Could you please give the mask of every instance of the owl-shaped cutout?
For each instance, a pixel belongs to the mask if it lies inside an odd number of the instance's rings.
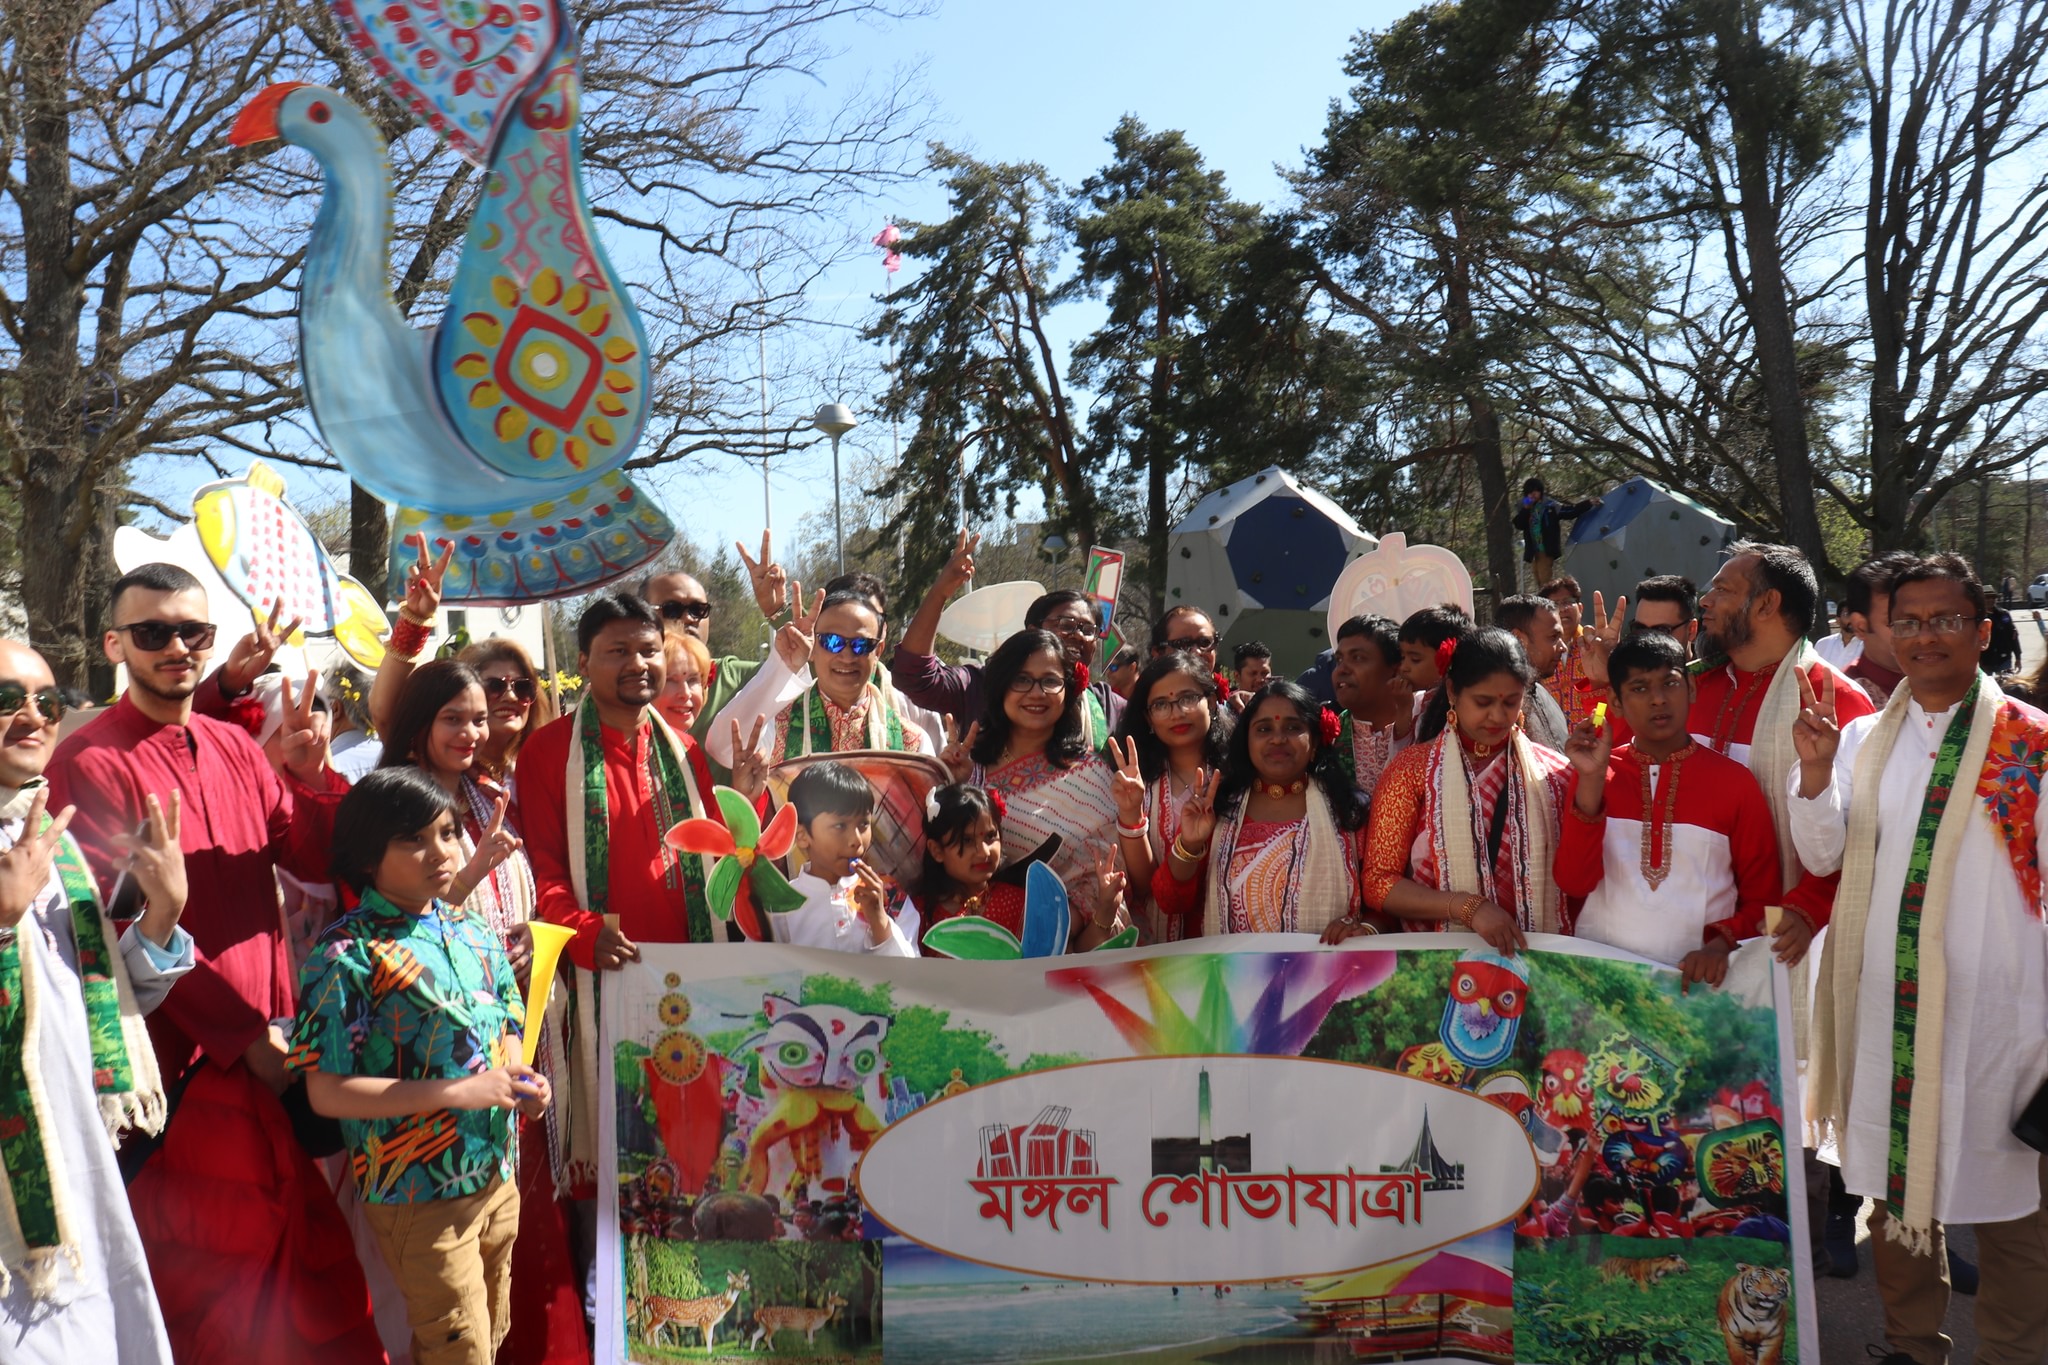
[[[1502,1063],[1512,1050],[1527,999],[1527,975],[1518,961],[1488,950],[1461,958],[1454,966],[1439,1037],[1454,1058],[1471,1068],[1489,1067]]]
[[[1591,1131],[1593,1092],[1588,1060],[1584,1053],[1570,1049],[1554,1049],[1543,1058],[1540,1067],[1539,1111],[1544,1121],[1557,1128]]]

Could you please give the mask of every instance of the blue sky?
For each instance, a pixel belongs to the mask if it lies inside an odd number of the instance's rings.
[[[936,138],[986,160],[1039,161],[1062,183],[1076,184],[1106,159],[1106,136],[1126,112],[1155,129],[1182,129],[1239,198],[1277,205],[1288,195],[1277,165],[1299,165],[1305,147],[1319,140],[1329,103],[1346,89],[1340,62],[1355,32],[1385,26],[1409,6],[1382,0],[1348,4],[1295,0],[1259,7],[1200,0],[1168,4],[1112,0],[1045,0],[1025,8],[985,0],[942,0],[931,16],[884,30],[848,27],[837,36],[845,50],[825,68],[832,87],[880,78],[893,69],[922,62]],[[757,540],[763,519],[760,466],[714,456],[689,466],[655,472],[646,482],[675,519],[701,544]],[[819,341],[777,340],[770,346],[846,347],[850,330],[872,320],[886,278],[872,256],[823,280],[811,313],[840,325],[818,330]],[[774,522],[783,545],[803,517],[831,506],[831,458],[823,444],[772,467]],[[946,206],[938,184],[924,181],[877,200],[863,219],[844,224],[847,239],[863,243],[888,219],[942,218]],[[340,478],[290,470],[291,497],[303,508],[346,496]],[[845,439],[846,466],[888,456],[889,428],[870,421]],[[821,401],[842,398],[860,408],[863,394],[770,392],[777,420],[811,413]],[[1093,324],[1078,306],[1056,323],[1071,338]],[[168,502],[181,503],[184,489],[157,486]],[[194,467],[176,482],[188,487],[204,476]],[[814,92],[821,106],[835,99],[835,87]],[[770,355],[771,374],[796,357]],[[879,389],[880,352],[871,372]]]

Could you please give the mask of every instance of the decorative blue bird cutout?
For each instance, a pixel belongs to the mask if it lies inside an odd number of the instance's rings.
[[[574,28],[560,4],[394,3],[369,8],[334,0],[334,13],[384,83],[419,119],[486,171],[482,197],[465,235],[444,318],[429,333],[410,326],[390,294],[391,174],[382,138],[362,111],[332,88],[296,83],[273,84],[240,112],[231,135],[237,146],[278,138],[311,151],[324,171],[324,195],[303,270],[299,322],[302,371],[309,402],[323,438],[354,481],[399,507],[390,574],[395,596],[418,543],[457,550],[443,595],[453,605],[512,604],[587,591],[650,560],[674,533],[665,515],[620,472],[646,424],[652,378],[638,312],[595,232],[580,171],[580,52]]]

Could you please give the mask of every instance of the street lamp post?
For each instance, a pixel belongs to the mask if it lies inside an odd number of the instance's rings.
[[[830,437],[833,448],[835,536],[839,574],[845,574],[844,536],[839,447],[842,436],[859,425],[852,410],[844,404],[831,403],[820,406],[812,422],[813,428]]]

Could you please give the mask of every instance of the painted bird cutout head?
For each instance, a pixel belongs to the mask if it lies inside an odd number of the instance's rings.
[[[1540,1086],[1538,1102],[1542,1117],[1555,1128],[1589,1131],[1592,1124],[1592,1082],[1585,1053],[1570,1049],[1555,1049],[1545,1055],[1540,1065]]]
[[[1470,1067],[1494,1066],[1505,1060],[1512,1049],[1526,1004],[1528,984],[1525,968],[1516,960],[1488,950],[1459,959],[1454,965],[1439,1037],[1454,1057]]]

